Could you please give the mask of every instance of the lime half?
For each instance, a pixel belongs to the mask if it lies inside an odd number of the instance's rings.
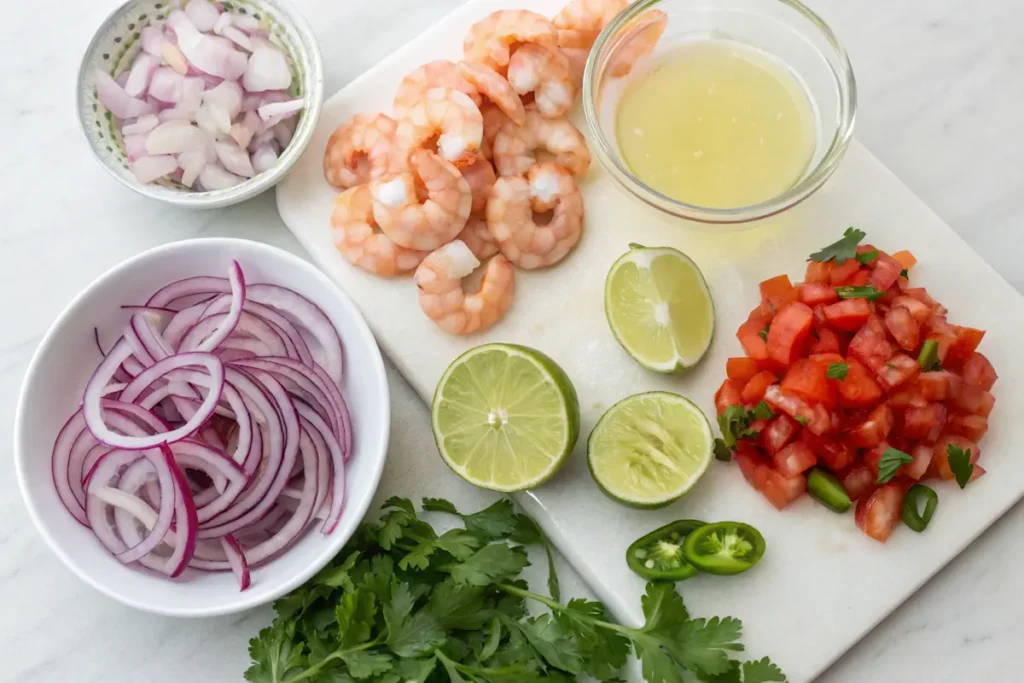
[[[448,367],[435,390],[431,412],[433,432],[441,457],[462,478],[479,487],[505,492],[525,490],[543,483],[559,469],[574,447],[579,434],[579,406],[576,392],[564,371],[548,356],[528,347],[505,344],[486,344],[472,349],[460,356]]]
[[[606,315],[613,334],[632,358],[649,369],[665,373],[681,371],[696,364],[706,352],[711,342],[714,329],[714,310],[710,292],[703,276],[696,264],[682,252],[672,248],[648,248],[632,244],[630,250],[615,262],[607,275],[605,289],[605,303]]]
[[[613,499],[633,507],[654,508],[669,504],[688,492],[706,471],[712,459],[713,439],[710,424],[701,410],[687,398],[668,392],[649,392],[635,395],[622,400],[604,413],[591,433],[588,442],[588,462],[593,477],[600,488]]]

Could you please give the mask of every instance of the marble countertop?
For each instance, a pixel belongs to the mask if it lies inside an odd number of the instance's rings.
[[[132,255],[161,243],[198,236],[230,236],[261,240],[301,254],[300,248],[278,218],[271,193],[229,209],[200,213],[171,208],[139,197],[108,176],[92,158],[74,116],[74,88],[78,62],[91,33],[117,0],[60,1],[47,5],[45,30],[39,26],[39,5],[16,2],[5,8],[0,54],[9,71],[0,85],[0,128],[6,132],[7,151],[0,159],[0,285],[4,291],[0,337],[0,433],[11,434],[15,403],[25,368],[44,331],[70,298],[104,270]],[[1019,290],[1024,289],[1024,231],[1014,228],[1024,216],[1024,140],[1018,125],[1024,100],[1024,43],[1019,41],[1024,5],[1013,0],[934,0],[929,3],[892,3],[885,0],[813,0],[810,4],[831,23],[851,53],[861,91],[857,137]],[[0,464],[0,623],[1,680],[98,682],[237,681],[247,664],[246,641],[270,618],[268,607],[232,617],[186,622],[138,613],[106,599],[75,578],[46,547],[31,524],[17,492],[8,437]],[[1018,505],[821,677],[819,683],[909,680],[945,681],[1016,680],[1024,623],[1018,616],[1017,597],[1024,594],[1024,574],[1012,570],[1024,556],[1024,506]],[[319,35],[326,68],[326,92],[331,94],[456,6],[461,0],[297,0]],[[392,368],[393,448],[380,493],[423,496],[422,481],[470,509],[490,497],[461,484],[419,444],[429,438],[427,410]],[[569,593],[585,594],[586,588],[563,562],[560,570]]]

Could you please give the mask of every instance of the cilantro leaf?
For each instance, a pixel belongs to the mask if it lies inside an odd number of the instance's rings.
[[[834,258],[837,265],[841,265],[848,259],[855,258],[857,254],[856,251],[857,246],[866,235],[866,233],[858,229],[852,227],[845,229],[843,238],[810,255],[808,260],[823,262]]]
[[[803,415],[798,415],[794,417],[797,422],[804,426],[805,426],[809,423],[809,419]]]
[[[427,611],[420,611],[402,622],[401,626],[396,630],[389,630],[387,641],[388,646],[395,655],[404,658],[414,657],[428,653],[445,642],[445,631],[435,617]]]
[[[452,579],[457,583],[467,583],[475,585],[484,586],[495,581],[516,575],[529,564],[525,548],[498,543],[489,545],[484,547],[462,562],[452,567],[451,572]]]
[[[549,665],[573,674],[579,674],[583,669],[583,662],[575,641],[564,633],[556,620],[549,614],[545,614],[539,617],[519,622],[518,626],[532,647],[537,650]]]
[[[489,621],[487,638],[485,644],[478,656],[481,661],[485,661],[494,655],[501,643],[502,635],[502,626],[499,617],[495,616]]]
[[[436,667],[437,662],[436,658],[432,657],[429,659],[403,659],[398,662],[396,668],[401,681],[405,683],[424,683],[430,676]]]
[[[770,661],[768,657],[758,660],[745,661],[742,666],[743,676],[743,683],[785,683],[787,679],[779,667]]]
[[[728,462],[732,460],[732,450],[727,446],[722,438],[716,438],[714,442],[714,456],[718,461]]]
[[[288,632],[285,622],[278,620],[269,627],[262,629],[256,637],[250,640],[249,653],[253,663],[244,674],[244,678],[252,683],[279,683],[300,671],[305,663],[302,643],[292,643],[292,634]]]
[[[908,269],[903,269],[900,274],[900,276],[904,278],[908,278],[909,277],[909,273]]]
[[[865,265],[869,265],[876,260],[879,256],[879,250],[871,250],[863,253],[859,253],[854,257],[858,262]]]
[[[730,660],[726,670],[717,674],[709,674],[705,672],[699,672],[698,677],[704,683],[741,683],[741,673],[740,662],[736,660]]]
[[[681,596],[675,589],[675,584],[668,582],[647,582],[645,593],[641,599],[643,613],[645,617],[644,632],[660,632],[666,635],[672,633],[690,618]]]
[[[684,671],[668,653],[663,650],[661,645],[658,641],[650,639],[641,639],[634,642],[637,655],[641,662],[643,679],[649,683],[690,683],[692,677],[684,678]]]
[[[338,633],[340,644],[344,647],[349,647],[366,642],[370,639],[377,612],[377,600],[374,594],[364,589],[358,589],[342,596],[335,609],[335,615],[338,626]]]
[[[453,503],[445,499],[426,497],[422,499],[422,506],[425,511],[440,512],[457,516],[461,516],[461,514]]]
[[[826,376],[830,379],[834,379],[842,381],[848,376],[848,363],[830,363],[828,366]]]
[[[513,533],[516,526],[516,514],[512,502],[507,499],[500,499],[488,507],[476,513],[464,515],[449,501],[437,498],[423,498],[423,510],[446,513],[461,517],[468,532],[477,536],[483,541],[487,542],[509,537]]]
[[[743,651],[743,645],[737,642],[741,634],[742,625],[740,621],[731,617],[721,619],[714,617],[708,620],[696,619],[686,621],[676,630],[675,639],[667,647],[674,657],[688,668],[702,671],[711,674],[716,674],[728,670],[729,662],[727,651]]]
[[[840,298],[845,299],[850,299],[863,298],[872,301],[878,299],[884,295],[886,291],[881,291],[870,285],[864,286],[839,286],[834,288]]]
[[[770,328],[770,323],[765,325],[765,327],[757,334],[763,341],[767,342],[767,340]]]
[[[751,412],[751,413],[755,419],[771,419],[775,417],[775,414],[767,403],[761,399]]]
[[[412,611],[416,601],[408,585],[404,582],[396,584],[392,587],[390,602],[384,606],[382,612],[389,634],[398,630]]]
[[[434,544],[437,548],[448,553],[458,560],[464,560],[474,553],[481,545],[480,541],[478,537],[465,530],[459,529],[451,529],[437,538]]]
[[[948,464],[954,475],[958,485],[962,490],[967,485],[974,471],[974,465],[971,461],[971,449],[966,449],[966,451],[960,447],[951,444],[947,446]]]
[[[906,453],[895,448],[889,447],[883,454],[878,465],[879,474],[876,483],[879,484],[884,484],[890,481],[895,475],[898,469],[902,466],[913,462],[913,457]]]
[[[526,545],[541,545],[545,552],[548,568],[548,590],[551,598],[558,602],[561,601],[560,588],[551,545],[539,526],[530,516],[524,514],[516,516],[516,525],[511,537],[514,542]]]
[[[347,666],[351,677],[358,680],[366,679],[388,671],[393,667],[393,660],[389,655],[381,653],[375,653],[365,650],[342,653],[340,656]]]
[[[753,415],[741,405],[733,405],[727,407],[725,411],[717,417],[717,421],[722,434],[722,438],[726,447],[731,448],[735,447],[738,440],[749,436],[749,428]]]
[[[481,628],[488,619],[483,587],[466,584],[456,584],[450,577],[436,586],[428,599],[427,608],[444,627],[450,629],[472,630]]]
[[[604,607],[601,603],[574,598],[556,617],[563,630],[575,638],[584,660],[584,670],[596,679],[605,680],[609,679],[626,664],[630,650],[629,640],[621,633],[596,626],[594,621],[603,621],[607,619]]]

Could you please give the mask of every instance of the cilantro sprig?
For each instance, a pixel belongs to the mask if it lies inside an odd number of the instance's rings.
[[[844,237],[836,242],[825,247],[819,251],[811,254],[808,260],[822,262],[834,259],[836,264],[840,265],[849,259],[857,258],[857,246],[865,237],[866,233],[858,229],[851,227],[844,230]]]
[[[840,286],[834,288],[839,297],[843,299],[849,299],[864,298],[870,301],[873,301],[885,295],[886,291],[881,291],[872,286],[868,285],[866,286]]]
[[[243,676],[252,683],[441,683],[569,682],[581,675],[604,681],[621,681],[620,672],[632,652],[639,660],[647,683],[672,683],[695,680],[725,683],[766,683],[787,680],[780,669],[767,659],[747,661],[734,660],[731,654],[743,651],[740,621],[730,617],[692,618],[672,583],[649,583],[642,601],[645,624],[637,629],[611,622],[602,603],[577,599],[561,604],[547,542],[534,521],[503,500],[477,513],[464,514],[444,499],[424,499],[424,509],[457,516],[463,524],[440,534],[418,515],[410,500],[392,497],[385,504],[381,520],[361,526],[343,551],[308,583],[273,604],[278,617],[249,642],[252,664]],[[534,593],[518,575],[528,562],[524,544],[539,544],[548,549],[551,597]],[[548,607],[547,613],[527,613],[527,602]]]
[[[879,474],[876,481],[877,484],[884,484],[889,482],[893,478],[900,467],[913,462],[913,456],[894,448],[890,447],[883,453],[878,465]]]
[[[951,444],[947,446],[948,463],[958,485],[962,489],[968,484],[974,471],[974,465],[971,461],[971,449],[965,449]]]
[[[766,402],[762,400],[753,409],[747,410],[743,405],[733,405],[728,407],[717,419],[719,427],[722,433],[722,438],[716,439],[714,450],[716,459],[726,461],[731,460],[731,455],[739,440],[747,438],[755,438],[759,437],[759,432],[751,428],[751,424],[758,419],[770,419],[776,416]]]

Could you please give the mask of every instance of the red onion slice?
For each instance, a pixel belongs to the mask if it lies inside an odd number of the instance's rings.
[[[248,562],[244,550],[233,535],[229,534],[220,539],[229,564],[239,581],[240,590],[245,590],[250,584],[250,575]]]

